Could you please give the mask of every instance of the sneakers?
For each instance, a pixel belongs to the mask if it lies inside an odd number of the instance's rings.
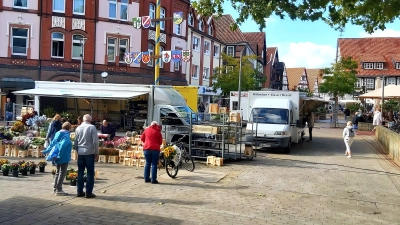
[[[58,196],[65,196],[69,194],[63,191],[56,191],[55,195]]]
[[[85,193],[83,192],[81,193],[77,193],[76,197],[84,197],[85,195]]]
[[[352,158],[352,156],[350,155],[348,155],[347,158]]]

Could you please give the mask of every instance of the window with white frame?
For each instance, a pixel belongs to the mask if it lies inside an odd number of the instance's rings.
[[[116,44],[117,38],[112,37],[108,37],[107,44],[107,54],[108,62],[115,62],[115,56]]]
[[[192,73],[191,77],[195,79],[198,79],[199,70],[198,72],[199,69],[199,66],[197,65],[192,65]]]
[[[219,57],[220,54],[220,50],[219,46],[214,45],[214,57]]]
[[[149,6],[149,15],[151,20],[155,19],[156,9],[155,5],[151,3]],[[154,27],[155,25],[155,23],[153,22],[151,22],[151,27]]]
[[[193,37],[193,41],[192,46],[194,47],[192,47],[194,51],[199,51],[200,50],[200,46],[199,45],[200,39],[196,37]]]
[[[383,63],[374,63],[374,69],[383,69]]]
[[[109,18],[116,19],[117,13],[117,0],[111,0],[107,1],[109,2]]]
[[[13,7],[18,8],[27,8],[27,0],[14,0],[13,3]]]
[[[206,41],[204,41],[204,53],[205,55],[209,55],[210,53],[210,42]]]
[[[373,63],[363,63],[363,68],[366,69],[373,69],[373,65],[374,67]]]
[[[209,68],[205,67],[203,69],[203,79],[204,79],[208,80],[209,78]]]
[[[181,35],[181,24],[175,24],[175,34],[180,35]]]
[[[366,79],[366,88],[369,89],[374,89],[374,79]]]
[[[164,63],[163,61],[162,58],[159,59],[160,65],[159,63],[161,69],[162,67],[163,69]],[[160,46],[160,51],[159,49],[160,54],[164,51],[164,47]]]
[[[81,40],[83,37],[82,35],[76,34],[72,36],[72,58],[75,59],[79,59],[81,58],[82,48]]]
[[[204,23],[202,19],[199,19],[198,24],[198,28],[200,31],[204,31]]]
[[[75,14],[84,15],[85,11],[85,0],[73,0],[73,14]]]
[[[400,63],[398,61],[396,64],[396,69],[400,69]]]
[[[213,34],[213,28],[212,24],[209,24],[208,29],[208,34],[212,36]]]
[[[154,54],[154,49],[155,49],[153,44],[148,44],[148,52],[150,53],[150,57],[152,57]],[[148,66],[153,67],[153,66],[154,62],[153,64],[154,59],[151,59],[147,64]]]
[[[396,83],[396,78],[394,77],[391,77],[387,78],[387,84],[385,85],[395,85]]]
[[[125,63],[124,58],[125,54],[129,48],[129,40],[127,39],[119,39],[119,62]]]
[[[63,58],[64,56],[64,34],[62,33],[57,32],[53,32],[51,37],[52,39],[52,51],[51,56],[55,58]]]
[[[129,0],[121,0],[120,5],[120,19],[123,20],[128,20],[128,8]]]
[[[194,18],[192,13],[189,13],[188,16],[188,25],[193,26],[194,24]]]
[[[65,0],[54,0],[52,1],[53,3],[53,12],[59,12],[64,13],[65,11]]]
[[[397,85],[400,85],[400,78],[397,78]]]
[[[167,11],[163,8],[161,8],[160,13],[160,18],[165,18],[166,12]],[[160,28],[161,30],[165,30],[165,21],[160,21]]]
[[[180,71],[180,61],[176,62],[174,62],[174,71]]]
[[[355,84],[355,88],[361,88],[362,84],[361,78],[357,78],[357,80]]]
[[[227,55],[233,57],[234,57],[234,46],[227,46]]]
[[[13,27],[11,33],[12,31],[11,40],[11,48],[12,55],[27,55],[28,42],[29,30],[25,28],[21,28]]]

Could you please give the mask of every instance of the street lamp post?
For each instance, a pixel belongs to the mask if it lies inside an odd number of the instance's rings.
[[[385,76],[383,76],[382,79],[382,97],[381,112],[381,120],[383,123],[383,110],[384,98],[384,94],[385,80]]]
[[[81,44],[81,55],[80,70],[80,82],[82,82],[83,76],[83,63],[84,53],[84,49],[85,41],[89,38],[83,37],[79,39]]]
[[[105,84],[108,76],[108,73],[106,72],[102,72],[101,75],[104,82]]]

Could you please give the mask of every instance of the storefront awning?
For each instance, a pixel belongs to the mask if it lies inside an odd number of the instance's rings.
[[[2,78],[1,81],[1,87],[6,88],[25,88],[23,89],[33,88],[35,87],[35,83],[33,79],[27,78],[21,78],[15,77],[17,78]]]
[[[147,92],[129,92],[125,91],[121,92],[117,91],[101,90],[66,90],[37,88],[35,89],[31,89],[19,91],[14,91],[13,94],[18,95],[42,96],[51,97],[79,98],[94,99],[104,99],[123,100],[130,99],[142,95],[149,93]]]

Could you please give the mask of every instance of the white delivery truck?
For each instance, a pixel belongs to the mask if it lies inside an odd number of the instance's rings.
[[[249,91],[249,104],[251,107],[249,119],[246,128],[245,140],[247,144],[251,144],[255,147],[265,147],[283,148],[286,153],[290,153],[291,143],[299,143],[302,139],[304,135],[304,130],[305,122],[304,120],[305,110],[304,106],[306,97],[306,93],[302,92],[288,91]]]
[[[108,112],[107,117],[117,121],[123,121],[122,127],[128,127],[128,130],[133,130],[133,123],[138,124],[135,129],[141,129],[145,126],[148,126],[152,121],[156,121],[163,125],[163,134],[168,142],[177,140],[184,133],[188,133],[189,126],[183,126],[179,127],[179,125],[189,125],[192,114],[192,121],[197,118],[186,102],[182,95],[171,86],[125,84],[103,83],[54,82],[50,81],[35,81],[35,89],[31,89],[12,92],[16,95],[24,95],[34,97],[35,101],[35,110],[40,111],[40,100],[44,97],[58,97],[66,99],[64,103],[67,109],[81,108],[81,110],[77,109],[81,115],[89,113],[93,116],[99,113],[104,107]],[[88,102],[90,103],[90,109],[87,108]],[[172,120],[171,117],[177,117]],[[44,108],[52,105],[47,105]]]
[[[241,116],[243,121],[246,122],[248,121],[249,113],[248,108],[249,110],[249,103],[248,92],[246,91],[242,91],[241,94],[241,109],[238,108],[239,94],[239,92],[237,91],[231,91],[230,94],[230,111],[233,112],[241,112]]]

